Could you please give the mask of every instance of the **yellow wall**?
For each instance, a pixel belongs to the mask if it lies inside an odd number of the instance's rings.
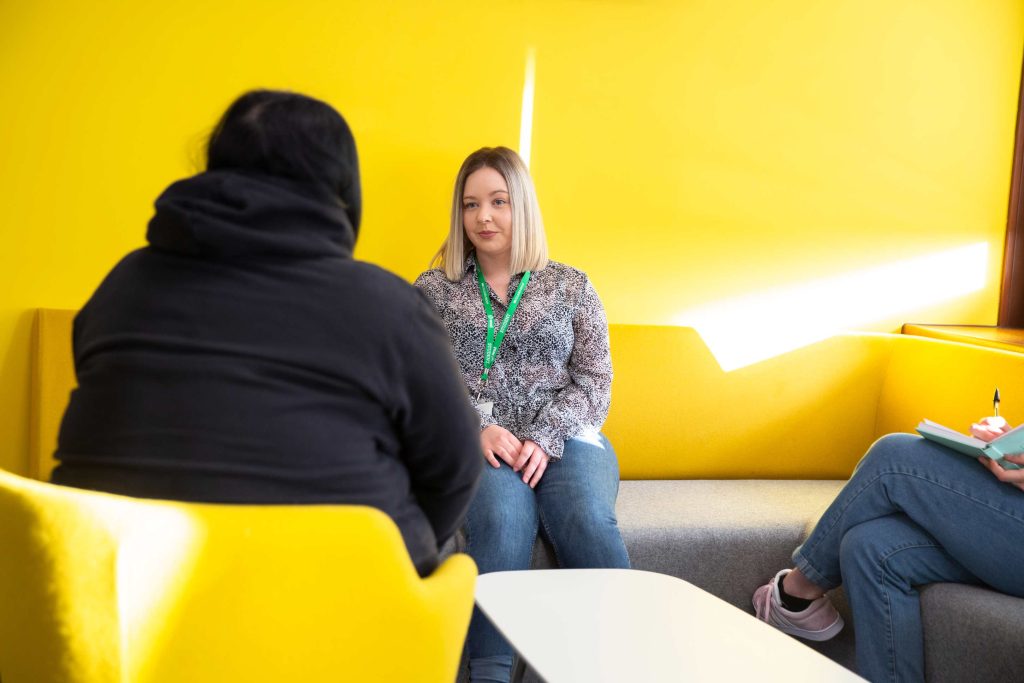
[[[666,323],[681,311],[769,287],[787,286],[980,241],[990,245],[985,286],[968,296],[902,313],[900,318],[933,322],[993,323],[995,318],[1024,27],[1024,5],[1018,0],[820,0],[526,1],[505,3],[320,1],[142,2],[37,0],[0,3],[0,435],[0,467],[25,472],[29,308],[78,307],[121,254],[141,244],[152,201],[170,181],[196,170],[203,136],[229,101],[244,89],[259,86],[297,89],[327,99],[342,111],[354,128],[362,156],[366,207],[358,255],[413,278],[444,236],[451,180],[464,154],[485,143],[517,146],[525,53],[536,48],[537,79],[532,162],[554,256],[587,270],[600,288],[613,323]],[[866,329],[893,329],[897,318],[859,324]]]

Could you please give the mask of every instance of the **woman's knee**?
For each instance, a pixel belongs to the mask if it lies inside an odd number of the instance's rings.
[[[541,502],[539,513],[546,534],[557,550],[570,546],[599,548],[620,543],[620,533],[618,527],[614,500],[601,495],[580,495],[586,491],[578,491],[576,496],[561,498],[545,497]]]
[[[988,474],[968,458],[932,441],[910,434],[899,433],[886,435],[874,443],[856,467],[854,476],[869,476],[875,473],[884,475],[894,473],[926,473],[931,477],[972,478],[981,475],[984,479]]]
[[[871,521],[853,527],[844,534],[840,544],[839,553],[840,565],[845,575],[850,570],[856,569],[861,573],[872,564],[870,557],[875,555],[874,538]]]
[[[567,494],[575,498],[600,498],[613,507],[619,486],[619,470],[617,458],[614,451],[603,435],[595,435],[594,438],[577,437],[566,441],[563,456],[559,461],[551,463],[545,477],[549,478],[547,489],[558,489],[560,496]]]
[[[538,522],[536,501],[533,491],[529,489],[509,467],[504,465],[499,469],[487,467],[481,479],[480,485],[467,513],[466,526],[467,536],[474,534],[480,537],[494,538],[511,543],[522,537],[535,534]]]
[[[578,538],[582,542],[587,542],[591,539],[604,536],[610,531],[618,529],[617,519],[613,508],[598,504],[593,504],[583,507],[576,507],[549,512],[545,510],[543,516],[548,525],[560,529],[559,535],[569,538]]]
[[[920,460],[934,457],[935,445],[917,436],[904,433],[896,433],[886,435],[875,441],[858,464],[856,470],[868,469],[887,469],[893,466],[904,465],[911,465]]]
[[[855,576],[877,579],[888,578],[889,582],[903,583],[898,575],[898,564],[894,566],[887,560],[901,549],[921,545],[931,545],[931,540],[923,530],[903,515],[894,514],[864,522],[849,529],[843,537],[839,549],[841,571],[846,582]]]
[[[473,505],[464,523],[468,554],[475,560],[481,573],[496,571],[526,569],[530,566],[538,529],[538,519],[534,510],[525,509],[516,514],[514,510],[499,506],[485,506]]]
[[[628,556],[613,511],[607,512],[591,509],[583,509],[560,515],[551,515],[542,509],[541,518],[544,532],[550,541],[561,566],[578,568],[591,567],[608,567],[629,568]]]

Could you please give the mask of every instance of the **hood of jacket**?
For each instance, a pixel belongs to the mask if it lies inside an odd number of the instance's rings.
[[[165,190],[155,202],[156,212],[148,225],[147,240],[155,248],[184,254],[226,258],[256,256],[273,256],[303,258],[327,256],[351,256],[356,241],[356,229],[350,221],[342,202],[302,183],[274,176],[216,169],[174,183]]]

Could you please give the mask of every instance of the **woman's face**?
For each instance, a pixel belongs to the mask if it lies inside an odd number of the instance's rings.
[[[467,176],[463,194],[463,224],[467,237],[480,255],[500,258],[510,258],[512,241],[512,214],[507,184],[501,174],[493,168],[484,167]]]

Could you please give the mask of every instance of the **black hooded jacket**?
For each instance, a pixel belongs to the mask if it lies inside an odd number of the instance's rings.
[[[435,566],[438,547],[461,523],[482,468],[477,419],[467,400],[446,334],[429,302],[409,284],[380,268],[351,259],[356,233],[342,204],[297,182],[231,171],[211,171],[173,184],[158,200],[148,232],[149,246],[129,254],[115,267],[74,320],[74,358],[78,380],[60,430],[55,483],[144,497],[227,503],[363,503],[383,510],[396,521],[421,574]]]

